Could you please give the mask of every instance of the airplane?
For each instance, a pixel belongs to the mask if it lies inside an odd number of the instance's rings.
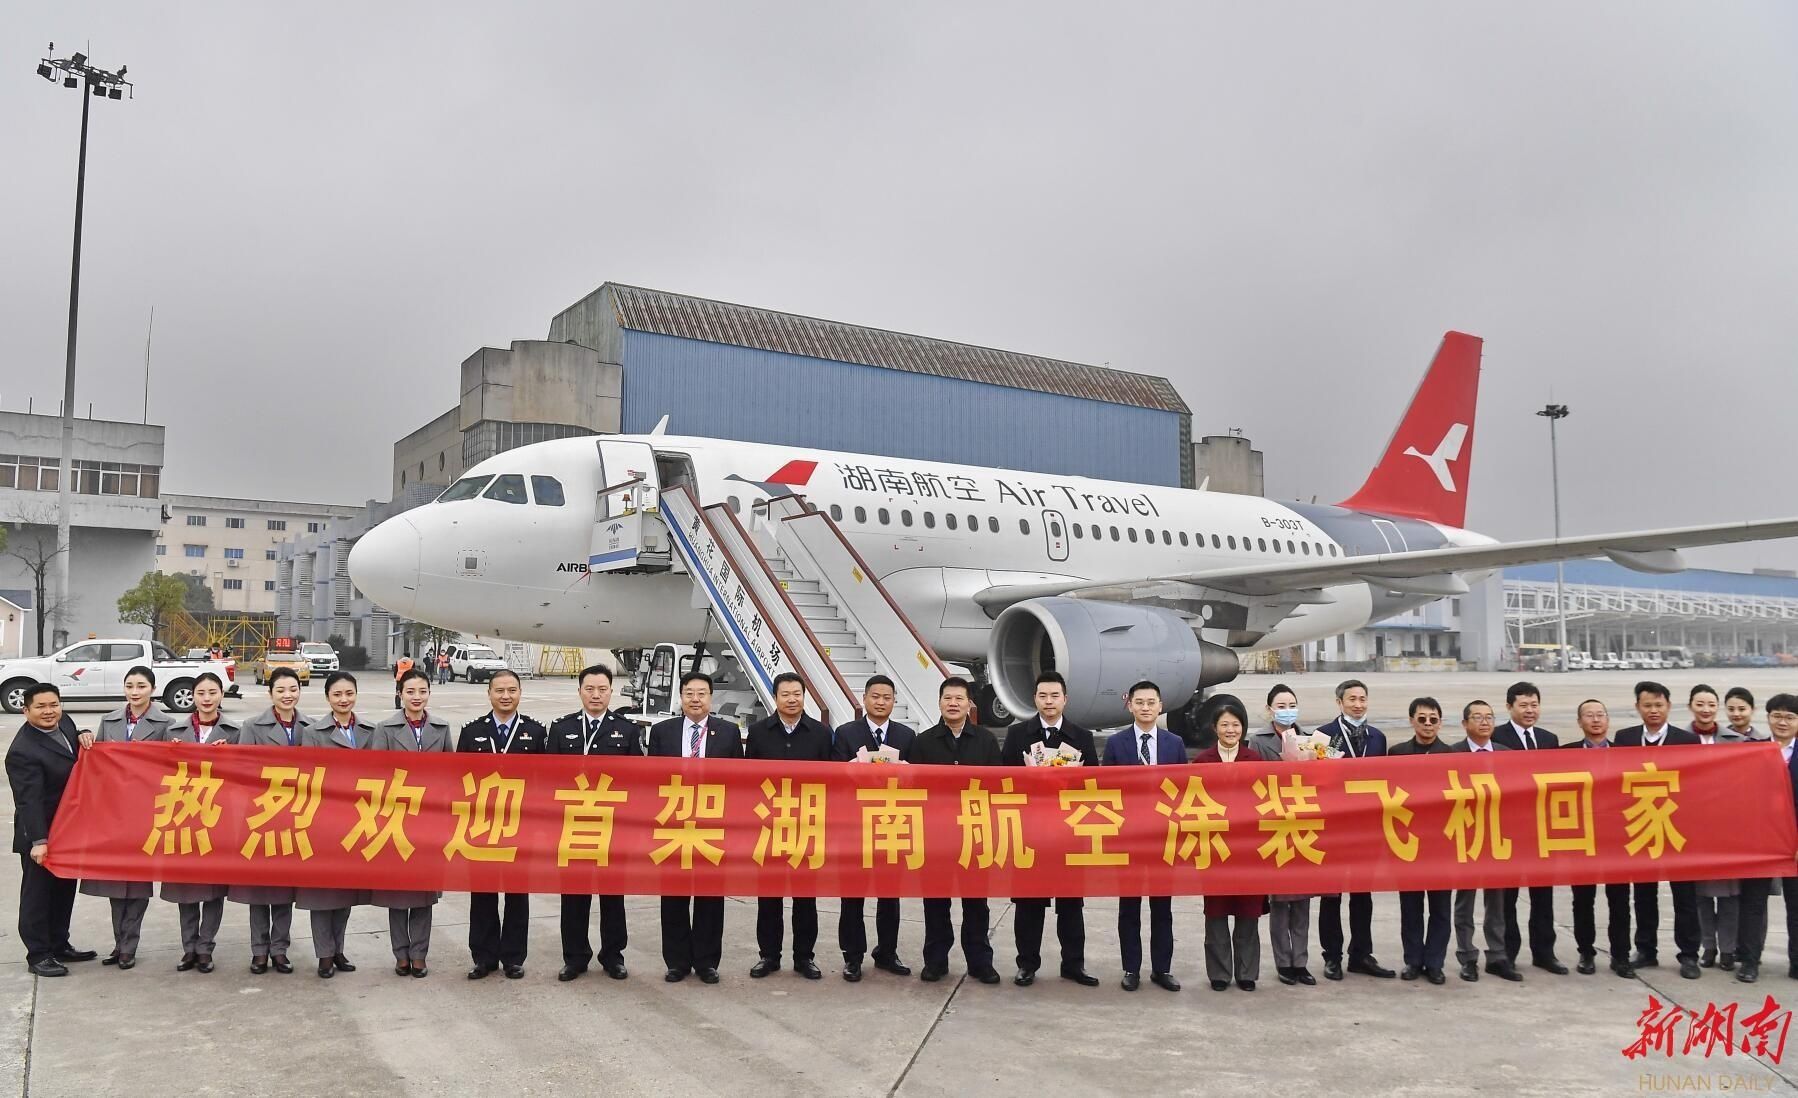
[[[1603,555],[1641,572],[1680,571],[1680,548],[1798,536],[1798,518],[1501,543],[1464,527],[1483,341],[1452,330],[1445,337],[1381,458],[1357,492],[1336,505],[1293,503],[1242,495],[662,433],[571,438],[526,445],[481,461],[430,503],[388,519],[358,539],[347,562],[354,583],[372,601],[399,616],[469,633],[553,644],[632,649],[703,634],[706,611],[692,608],[692,577],[662,562],[609,571],[589,551],[617,485],[689,485],[704,506],[722,502],[738,513],[793,492],[829,515],[941,659],[969,664],[988,682],[981,693],[1013,712],[1028,712],[1038,668],[1081,669],[1094,697],[1114,700],[1139,676],[1161,683],[1170,713],[1238,672],[1238,653],[1287,647],[1344,633],[1454,594],[1506,566]],[[1114,705],[1072,700],[1070,720],[1115,723]]]

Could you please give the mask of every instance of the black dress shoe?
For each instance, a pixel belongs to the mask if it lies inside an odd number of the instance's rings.
[[[947,973],[946,968],[937,968],[926,965],[920,970],[919,977],[923,982],[939,982]]]
[[[1615,962],[1610,965],[1611,971],[1620,978],[1629,979],[1635,978],[1636,974],[1635,970],[1631,963],[1627,962]]]
[[[862,964],[858,961],[845,963],[842,973],[843,980],[852,983],[859,982],[862,978]]]
[[[515,980],[524,978],[525,970],[523,964],[509,964],[503,966],[504,976],[509,979]]]
[[[1299,985],[1306,986],[1315,986],[1316,982],[1315,976],[1306,968],[1299,968],[1294,970],[1294,976]]]
[[[1724,971],[1734,971],[1737,965],[1737,961],[1734,954],[1730,952],[1724,952],[1719,955],[1717,963],[1717,967]]]
[[[995,969],[988,968],[969,974],[981,983],[987,985],[998,985],[1001,981],[1001,977]]]
[[[1556,975],[1567,975],[1569,970],[1562,962],[1552,956],[1545,958],[1532,960],[1532,967],[1546,971]]]
[[[569,982],[581,976],[586,970],[586,968],[565,965],[558,971],[557,978],[558,982]]]
[[[1654,954],[1645,954],[1638,952],[1631,960],[1632,967],[1637,969],[1648,968],[1658,968],[1658,956]]]
[[[1593,956],[1581,955],[1576,964],[1576,971],[1583,975],[1590,975],[1595,973],[1596,969],[1595,960]]]
[[[191,953],[184,953],[176,965],[177,971],[188,971],[194,968],[197,963],[197,958],[195,954]]]
[[[800,975],[809,980],[819,980],[822,976],[821,970],[813,959],[795,960],[793,969]]]
[[[120,971],[124,971],[135,967],[136,961],[134,953],[120,953],[117,962],[117,966]]]
[[[1701,978],[1702,972],[1696,960],[1692,958],[1688,958],[1680,960],[1680,974],[1682,978],[1694,980]]]
[[[601,967],[608,977],[615,980],[623,980],[628,978],[628,970],[622,962],[612,962],[610,963],[602,963]]]
[[[410,961],[396,960],[394,971],[396,975],[404,977],[410,975],[411,969]]]
[[[1420,966],[1407,964],[1402,971],[1399,978],[1404,981],[1414,981],[1422,977],[1423,971]]]
[[[1140,983],[1139,974],[1134,972],[1124,972],[1121,983],[1123,990],[1131,992],[1138,990]]]
[[[1758,966],[1757,962],[1743,961],[1735,968],[1735,977],[1737,981],[1744,983],[1755,983],[1758,978]]]
[[[332,959],[332,962],[336,970],[342,972],[354,972],[357,966],[350,962],[346,956],[341,953],[336,953]]]
[[[1798,964],[1789,964],[1788,971],[1788,978],[1798,980]]]
[[[1020,969],[1015,976],[1013,981],[1016,986],[1023,987],[1031,986],[1035,981],[1036,973],[1036,969]]]
[[[263,974],[267,972],[269,967],[267,957],[253,957],[249,969],[252,974]],[[117,964],[116,956],[109,963]]]
[[[1070,968],[1065,968],[1060,971],[1061,978],[1086,987],[1097,987],[1100,982],[1098,978],[1088,973],[1084,969]]]
[[[1480,973],[1478,963],[1474,961],[1465,961],[1460,963],[1459,970],[1459,977],[1465,982],[1478,982]]]
[[[55,960],[65,964],[92,961],[98,956],[94,950],[84,950],[76,949],[71,946],[56,950],[53,955]]]
[[[1511,982],[1523,982],[1523,975],[1517,971],[1513,963],[1507,960],[1505,961],[1490,961],[1485,964],[1485,971],[1489,974],[1494,975]]]
[[[698,976],[702,983],[710,985],[718,983],[720,978],[717,968],[705,967],[697,969]]]
[[[68,976],[69,972],[68,968],[53,958],[45,958],[29,963],[29,971],[34,975],[47,978]]]
[[[335,971],[333,962],[329,959],[322,959],[317,962],[317,973],[320,978],[328,979],[333,978]]]
[[[483,979],[496,970],[496,966],[480,963],[475,963],[468,971],[466,975],[467,979],[472,980],[478,980]]]
[[[294,967],[285,955],[275,955],[270,958],[271,965],[277,973],[290,974],[294,971]],[[125,961],[121,956],[121,967]]]
[[[779,960],[764,957],[759,959],[751,969],[749,974],[752,978],[761,979],[779,970],[781,966]]]
[[[1211,989],[1216,992],[1226,991],[1230,986],[1230,981],[1213,979],[1210,982]]]
[[[117,950],[114,950],[101,960],[101,964],[105,966],[117,965],[118,955]]]
[[[1438,968],[1425,968],[1424,973],[1425,977],[1431,984],[1440,986],[1445,983],[1446,978],[1442,969]]]
[[[683,969],[679,969],[669,968],[664,975],[665,982],[672,983],[680,982],[686,978],[687,971]]]
[[[209,954],[201,954],[196,956],[196,965],[197,971],[203,974],[211,973],[214,969],[213,957]]]
[[[429,973],[427,965],[423,962],[413,962],[410,969],[410,977],[422,979],[428,977]]]
[[[1380,965],[1372,955],[1366,957],[1350,961],[1347,967],[1347,971],[1378,978],[1391,978],[1396,975],[1394,971]]]
[[[1326,979],[1333,981],[1341,981],[1344,977],[1342,967],[1340,961],[1334,961],[1326,960],[1324,963],[1324,974]]]
[[[1256,981],[1248,979],[1237,979],[1236,986],[1243,991],[1248,992],[1253,992],[1256,987]]]
[[[1151,975],[1151,982],[1169,992],[1178,992],[1181,988],[1181,983],[1170,973],[1157,973]]]
[[[1277,978],[1281,984],[1290,986],[1296,984],[1296,978],[1292,973],[1292,969],[1285,967],[1276,967]]]
[[[874,962],[877,969],[899,976],[910,976],[912,972],[911,968],[895,958],[884,959],[876,957]]]
[[[1711,968],[1716,966],[1717,960],[1717,952],[1714,948],[1704,950],[1699,963],[1702,968]]]

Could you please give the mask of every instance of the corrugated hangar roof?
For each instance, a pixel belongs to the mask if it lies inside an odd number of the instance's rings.
[[[885,368],[1185,414],[1189,408],[1165,378],[831,321],[609,282],[620,328]]]

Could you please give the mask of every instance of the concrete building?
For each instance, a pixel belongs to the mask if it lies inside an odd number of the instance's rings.
[[[163,426],[88,419],[75,420],[71,545],[71,597],[67,605],[56,604],[58,494],[61,423],[60,416],[0,411],[0,522],[7,526],[7,545],[0,557],[0,588],[28,591],[34,612],[43,616],[44,650],[55,649],[57,633],[70,636],[136,634],[142,630],[117,621],[116,600],[154,566],[156,533],[163,523],[160,487],[164,440]],[[29,654],[39,654],[35,622],[26,646]]]
[[[1193,446],[1193,474],[1196,482],[1211,491],[1260,496],[1264,496],[1263,453],[1253,447],[1249,439],[1233,430],[1229,435],[1206,435]]]
[[[279,545],[297,534],[317,534],[358,514],[361,508],[345,505],[284,502],[228,497],[169,494],[163,497],[165,520],[155,546],[155,568],[162,573],[201,576],[211,593],[216,610],[270,613],[276,611]]]
[[[363,534],[386,519],[434,499],[440,489],[430,484],[410,485],[391,502],[370,501],[347,516],[311,533],[296,533],[278,547],[275,577],[276,634],[321,641],[337,636],[368,651],[372,667],[389,666],[395,653],[391,646],[393,632],[404,623],[364,597],[348,578],[347,561],[350,547]]]
[[[35,653],[34,605],[33,592],[26,590],[0,590],[0,660],[18,658]]]

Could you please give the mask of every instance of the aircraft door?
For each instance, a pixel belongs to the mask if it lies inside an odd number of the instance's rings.
[[[600,439],[596,444],[600,463],[600,488],[596,501],[594,526],[591,534],[588,573],[632,568],[652,562],[641,559],[646,556],[655,557],[658,548],[653,532],[645,528],[644,517],[658,512],[659,504],[655,455],[647,444]]]
[[[1406,552],[1410,548],[1396,524],[1388,520],[1376,518],[1372,520],[1375,530],[1380,533],[1386,544],[1389,552]]]
[[[1065,562],[1068,558],[1068,526],[1060,512],[1046,509],[1042,514],[1043,528],[1049,559],[1055,562]]]

